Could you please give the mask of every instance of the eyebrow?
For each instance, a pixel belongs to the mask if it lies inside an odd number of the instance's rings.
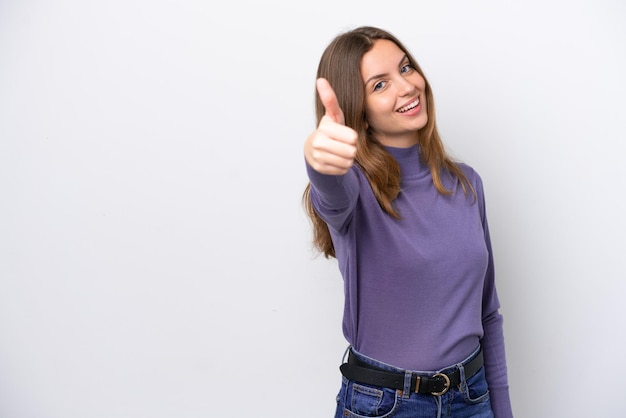
[[[366,80],[365,85],[366,85],[371,81],[374,79],[381,78],[387,75],[387,73],[381,73],[383,74],[379,74],[372,76]],[[404,61],[408,60],[408,57],[405,53],[397,66],[401,66]]]

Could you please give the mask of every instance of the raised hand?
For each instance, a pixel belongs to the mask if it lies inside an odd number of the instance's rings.
[[[319,78],[316,83],[317,91],[325,110],[325,114],[320,121],[317,128],[307,139],[304,146],[305,158],[314,170],[322,174],[335,175],[342,175],[348,172],[354,163],[356,152],[357,135],[356,131],[346,126],[343,112],[340,107],[335,93],[327,80],[323,78]]]

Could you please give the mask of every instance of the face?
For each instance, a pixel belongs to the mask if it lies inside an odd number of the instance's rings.
[[[412,65],[404,52],[392,41],[380,39],[375,42],[373,48],[363,56],[360,67],[365,87],[365,94],[367,122],[374,135],[383,145],[397,147],[409,147],[419,142],[418,130],[424,127],[428,120],[425,92],[425,80]]]

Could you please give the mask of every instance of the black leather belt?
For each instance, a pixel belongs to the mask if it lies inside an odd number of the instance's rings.
[[[348,361],[340,366],[341,373],[348,379],[362,383],[383,387],[403,390],[405,385],[405,376],[404,372],[396,372],[380,369],[364,362],[359,359],[350,351]],[[425,375],[413,373],[411,377],[410,391],[424,394],[443,395],[452,387],[459,385],[461,380],[460,371],[456,366],[453,370],[447,373],[437,373],[430,375]],[[483,354],[481,349],[476,356],[463,365],[466,379],[474,375],[483,365]]]

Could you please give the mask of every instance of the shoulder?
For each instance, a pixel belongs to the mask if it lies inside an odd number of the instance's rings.
[[[456,162],[456,165],[460,168],[470,181],[473,180],[481,180],[479,173],[471,166],[469,164],[462,162]]]
[[[467,179],[476,189],[477,193],[482,194],[483,190],[483,182],[481,177],[479,173],[471,166],[466,163],[462,162],[457,162],[456,165],[460,168],[467,178]]]
[[[480,175],[474,168],[467,164],[460,162],[456,162],[457,166],[460,168],[467,178],[467,179],[474,189],[475,193],[476,201],[478,205],[481,215],[484,216],[485,212],[485,194],[484,187],[482,179]]]

